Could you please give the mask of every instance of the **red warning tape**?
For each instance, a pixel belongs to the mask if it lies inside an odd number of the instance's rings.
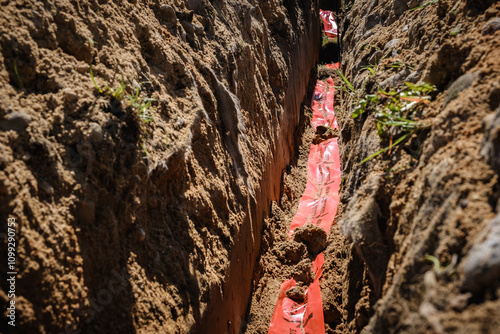
[[[320,10],[320,15],[323,21],[324,25],[324,30],[326,34],[329,38],[336,38],[338,35],[337,25],[333,14],[331,11],[324,11]]]
[[[328,233],[336,214],[339,201],[339,192],[341,177],[339,152],[337,138],[331,138],[316,145],[312,144],[309,156],[308,167],[308,181],[300,202],[298,210],[291,223],[289,237],[291,236],[296,228],[310,223],[321,227]],[[307,289],[305,293],[306,298],[302,304],[286,297],[286,292],[296,284],[294,279],[286,280],[281,286],[279,296],[273,314],[268,334],[325,334],[323,312],[319,282],[322,273],[321,269],[324,259],[321,252],[313,262],[313,269],[316,275],[313,282]],[[334,84],[330,77],[326,83],[318,80],[312,101],[313,116],[312,123],[315,129],[319,126],[338,128],[333,108]]]

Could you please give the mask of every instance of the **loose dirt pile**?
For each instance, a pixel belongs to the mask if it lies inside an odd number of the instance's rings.
[[[318,8],[316,2],[240,1],[18,1],[0,1],[0,207],[1,233],[6,232],[7,217],[15,217],[17,224],[17,331],[26,333],[123,332],[205,333],[208,327],[214,333],[238,333],[247,304],[255,261],[260,247],[262,220],[269,214],[271,201],[279,201],[281,173],[293,154],[295,131],[310,72],[317,60],[319,33]],[[1,306],[4,311],[8,302],[5,264],[2,260]],[[0,258],[6,259],[6,235],[2,235]],[[6,319],[2,319],[1,330],[5,331]]]

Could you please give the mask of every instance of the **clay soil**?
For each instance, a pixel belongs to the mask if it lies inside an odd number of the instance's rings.
[[[0,279],[0,305],[5,311],[9,302],[6,278],[7,218],[17,219],[16,271],[16,329],[7,326],[6,312],[2,311],[0,332],[33,333],[267,333],[281,283],[292,276],[299,282],[289,298],[303,299],[303,288],[314,279],[310,260],[323,250],[325,261],[320,282],[326,333],[496,333],[500,327],[500,184],[500,3],[491,0],[387,1],[370,0],[342,1],[163,1],[0,1]],[[342,170],[341,203],[330,233],[306,225],[287,241],[288,229],[305,186],[310,144],[338,135]],[[398,145],[362,164],[364,158],[390,145],[400,133],[378,135],[376,105],[355,119],[350,114],[364,96],[403,88],[405,82],[425,82],[436,87],[413,118],[424,126]],[[331,76],[336,83],[335,108],[340,130],[336,133],[312,130],[310,101],[315,82]],[[341,39],[321,50],[319,8],[338,10]],[[336,62],[341,49],[341,69],[355,90],[351,92],[336,72],[317,62]]]

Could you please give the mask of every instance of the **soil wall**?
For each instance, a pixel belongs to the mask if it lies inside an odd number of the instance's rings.
[[[17,219],[17,330],[25,332],[54,333],[164,332],[169,333],[238,333],[249,299],[253,268],[259,251],[262,220],[268,215],[271,201],[279,199],[281,173],[293,154],[295,129],[311,70],[318,56],[319,23],[317,1],[136,1],[1,1],[0,28],[0,220]],[[2,309],[7,305],[5,263],[1,264]],[[3,233],[0,257],[5,258],[7,236]]]

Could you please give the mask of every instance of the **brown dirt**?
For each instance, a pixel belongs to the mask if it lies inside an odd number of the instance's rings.
[[[493,333],[499,328],[500,310],[498,275],[472,292],[464,282],[464,264],[468,261],[470,249],[482,240],[477,238],[499,211],[498,171],[494,171],[498,156],[481,153],[481,147],[492,145],[485,133],[499,104],[499,31],[493,31],[491,21],[500,16],[500,6],[492,1],[440,1],[425,8],[410,11],[407,5],[419,2],[393,1],[389,2],[356,1],[346,14],[343,25],[344,37],[343,69],[357,90],[366,79],[366,86],[361,95],[377,92],[379,85],[387,90],[397,87],[405,80],[420,80],[436,85],[439,92],[419,117],[421,121],[432,125],[431,129],[413,135],[410,140],[396,147],[390,155],[385,154],[360,165],[361,160],[389,144],[389,140],[380,141],[377,135],[374,111],[368,111],[358,119],[344,118],[340,120],[344,184],[342,198],[344,205],[340,225],[347,240],[332,244],[326,249],[325,260],[329,260],[328,251],[336,258],[325,264],[325,274],[330,276],[321,282],[333,298],[323,297],[328,332],[403,333]],[[392,68],[381,66],[374,76],[360,68],[368,65],[378,48],[389,55],[380,65],[398,61],[413,68]],[[431,262],[424,259],[426,255],[433,255],[446,269],[433,270]],[[352,99],[343,93],[342,109],[350,113]],[[384,46],[393,39],[399,39],[392,52]],[[452,36],[451,30],[460,32]]]
[[[208,327],[212,333],[238,333],[250,293],[252,273],[260,245],[262,219],[269,214],[271,201],[279,201],[281,172],[294,153],[294,131],[299,121],[299,108],[306,92],[308,79],[318,55],[319,24],[316,3],[268,1],[258,5],[251,1],[147,1],[0,1],[0,221],[14,216],[18,223],[17,248],[17,333],[99,333],[126,332],[205,333]],[[133,95],[140,86],[140,99],[155,98],[150,111],[153,121],[145,123],[127,99],[96,92],[89,73],[91,63],[99,87],[116,89],[124,79],[127,94]],[[6,261],[2,261],[0,298],[3,311],[7,304]],[[6,259],[6,224],[2,223],[1,258]],[[0,331],[7,331],[6,318],[2,318]]]
[[[0,1],[0,221],[14,216],[17,222],[16,333],[240,333],[267,333],[281,283],[293,276],[299,283],[287,296],[300,300],[304,287],[314,279],[310,261],[325,246],[321,286],[326,333],[495,333],[500,326],[500,179],[500,3],[492,0],[440,0],[422,9],[411,10],[426,0],[367,0],[343,1],[343,5],[321,0],[322,9],[341,8],[342,69],[356,90],[354,97],[337,88],[334,101],[340,129],[339,133],[311,130],[309,104],[315,80],[333,76],[337,87],[343,84],[335,72],[322,67],[308,80],[319,55],[318,1],[210,1],[206,0],[48,1]],[[307,226],[288,242],[288,228],[306,184],[306,169],[310,143],[339,136],[343,182],[339,212],[323,246],[324,235]],[[351,110],[363,95],[402,86],[404,81],[424,81],[438,88],[416,118],[430,126],[384,154],[360,164],[364,158],[389,145],[391,137],[378,138],[374,108],[353,120]],[[131,96],[139,86],[141,102],[152,97],[151,122],[146,122],[128,99],[97,92],[89,76],[90,63],[99,86],[116,89],[123,79]],[[7,304],[6,261],[0,261],[0,304],[4,311]],[[321,53],[321,60],[336,61],[338,44],[331,43]],[[0,224],[0,258],[6,259],[6,224]],[[3,311],[0,332],[10,331]]]

